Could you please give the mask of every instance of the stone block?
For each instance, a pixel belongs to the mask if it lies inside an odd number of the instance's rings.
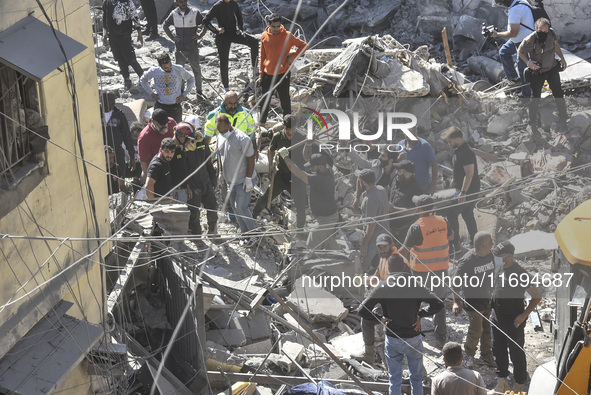
[[[271,353],[267,359],[266,364],[273,366],[275,366],[288,373],[292,372],[295,368],[295,364],[286,357],[282,355]]]
[[[336,323],[343,319],[348,314],[348,310],[344,307],[340,299],[324,289],[312,286],[308,286],[304,288],[303,280],[300,276],[295,282],[293,292],[287,297],[287,303],[298,312],[307,320],[312,323],[321,322],[329,322]]]
[[[271,336],[271,330],[265,314],[259,311],[253,313],[250,317],[246,317],[245,315],[239,314],[232,318],[229,325],[229,328],[242,330],[246,338],[252,341],[267,338]]]
[[[235,347],[242,346],[246,344],[246,338],[244,334],[241,330],[237,329],[216,329],[214,330],[210,330],[206,332],[206,337],[207,341],[211,341],[217,344],[227,347]]]
[[[286,354],[295,361],[298,362],[302,359],[305,348],[302,344],[287,341],[287,342],[283,343],[282,346],[282,352]]]
[[[353,354],[359,353],[363,352],[364,348],[364,344],[363,340],[362,333],[358,333],[354,335],[342,335],[335,338],[330,341],[330,342],[335,349],[339,351],[339,353],[349,357]]]
[[[509,127],[512,126],[521,121],[521,118],[517,112],[513,111],[508,112],[496,115],[491,118],[487,127],[487,133],[495,135],[503,136],[507,135],[509,131]]]
[[[243,354],[241,353],[250,354],[267,354],[271,349],[273,345],[270,339],[265,339],[265,340],[254,342],[240,347],[233,351],[237,354]]]

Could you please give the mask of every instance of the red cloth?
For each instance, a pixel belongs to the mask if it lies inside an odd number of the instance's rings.
[[[283,74],[288,71],[289,65],[287,62],[287,58],[293,46],[298,48],[294,54],[298,55],[307,49],[307,43],[297,38],[287,31],[282,25],[278,34],[274,35],[270,33],[270,25],[266,28],[261,37],[261,46],[260,67],[259,71],[261,75],[265,74],[270,75]],[[283,48],[287,45],[281,60],[280,58]],[[277,72],[274,71],[279,62],[280,66]]]
[[[168,130],[166,134],[161,134],[157,131],[153,129],[150,123],[143,129],[138,138],[138,153],[140,161],[149,163],[155,155],[159,153],[161,143],[164,138],[174,138],[174,133],[173,129],[176,124],[175,120],[169,117]]]

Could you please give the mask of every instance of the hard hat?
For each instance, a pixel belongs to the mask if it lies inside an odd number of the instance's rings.
[[[183,136],[187,137],[192,135],[194,132],[194,128],[190,123],[184,122],[180,122],[173,128],[176,135]]]

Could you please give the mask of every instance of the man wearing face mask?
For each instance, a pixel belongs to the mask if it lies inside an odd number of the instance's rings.
[[[559,72],[566,69],[567,65],[563,54],[557,42],[557,36],[553,29],[550,28],[550,21],[545,18],[541,18],[536,21],[535,26],[536,31],[525,38],[519,47],[518,53],[522,61],[527,63],[528,71],[525,72],[530,76],[530,82],[533,100],[530,101],[529,113],[530,119],[530,125],[534,134],[538,133],[537,127],[541,126],[538,111],[538,106],[541,95],[541,91],[545,81],[547,81],[555,99],[557,99],[557,105],[559,117],[559,132],[563,133],[566,132],[567,122],[567,112],[560,80]],[[559,56],[560,62],[555,59],[555,54]]]
[[[176,123],[173,119],[168,117],[165,111],[161,109],[155,109],[147,126],[143,129],[138,138],[138,154],[142,170],[142,181],[144,181],[146,176],[149,164],[153,157],[159,153],[161,141],[165,138],[174,138],[174,131],[173,129]]]
[[[144,73],[140,79],[141,84],[147,93],[151,95],[156,102],[154,108],[165,110],[169,116],[173,118],[177,123],[182,121],[182,103],[195,85],[195,77],[192,75],[181,66],[176,64],[172,64],[170,57],[167,53],[163,53],[157,56],[158,66],[154,66]],[[156,92],[153,91],[149,81],[154,79],[154,88]]]
[[[534,24],[533,15],[529,3],[525,0],[494,0],[497,4],[508,9],[508,22],[507,31],[501,32],[493,31],[491,37],[497,37],[509,39],[500,49],[499,53],[503,67],[507,80],[516,86],[522,85],[521,92],[522,96],[527,98],[531,97],[531,90],[524,78],[524,71],[527,65],[518,57],[518,74],[515,69],[513,57],[517,52],[518,47],[522,41],[530,32],[534,31]]]

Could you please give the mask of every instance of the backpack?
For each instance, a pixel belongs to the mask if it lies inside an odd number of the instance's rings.
[[[548,14],[544,8],[544,4],[540,1],[541,2],[537,2],[536,1],[537,5],[532,5],[527,2],[523,1],[518,1],[520,2],[515,3],[514,7],[519,4],[528,6],[534,19],[534,25],[538,19],[543,18],[550,20]],[[520,25],[532,31],[532,32],[536,30],[520,22]]]
[[[513,6],[515,6],[519,4],[528,6],[529,7],[533,17],[534,23],[539,19],[542,18],[550,19],[548,15],[543,6],[543,2],[537,2],[538,5],[533,5],[533,6],[528,3],[524,1],[520,1]],[[522,23],[520,23],[520,25],[532,31],[532,32],[536,30],[535,29],[526,25]]]

